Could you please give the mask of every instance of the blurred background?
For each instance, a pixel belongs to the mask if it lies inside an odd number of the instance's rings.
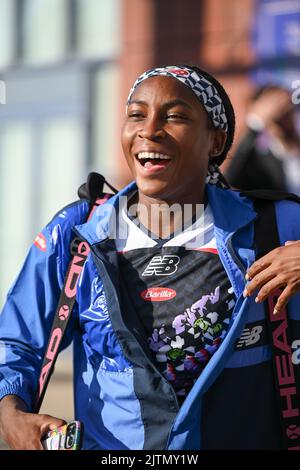
[[[28,248],[36,235],[58,209],[76,199],[77,186],[84,182],[89,171],[100,171],[116,188],[124,185],[130,178],[119,144],[121,127],[127,94],[133,81],[145,69],[163,64],[194,63],[216,75],[229,93],[235,107],[237,118],[236,143],[243,132],[247,101],[256,85],[272,82],[283,85],[292,92],[296,80],[300,81],[300,0],[177,0],[0,0],[0,261],[0,307],[4,302],[5,294],[17,273]],[[52,381],[62,388],[53,389],[53,402],[55,406],[61,404],[61,394],[56,391],[68,389],[71,375],[65,365],[63,355],[61,372]],[[71,398],[65,397],[62,402],[71,403]]]

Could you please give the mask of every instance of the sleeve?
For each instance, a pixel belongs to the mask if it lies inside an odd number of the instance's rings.
[[[53,219],[35,239],[17,279],[8,293],[6,302],[0,316],[0,399],[9,394],[14,394],[22,398],[27,405],[29,410],[32,410],[43,358],[50,333],[52,324],[68,264],[70,260],[70,243],[73,236],[72,227],[76,221],[68,211],[64,210]],[[74,310],[63,341],[62,348],[67,347],[72,340],[76,314]],[[84,212],[83,207],[76,213]]]

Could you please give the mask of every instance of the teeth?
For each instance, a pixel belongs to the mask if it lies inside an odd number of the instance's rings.
[[[139,160],[146,159],[163,159],[170,160],[171,158],[170,156],[159,153],[149,152],[141,152],[138,154],[138,158]]]

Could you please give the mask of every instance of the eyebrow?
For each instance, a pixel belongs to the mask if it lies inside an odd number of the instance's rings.
[[[164,103],[163,107],[170,108],[177,106],[177,105],[181,105],[187,108],[192,110],[193,109],[192,106],[183,100],[179,99],[175,99]],[[130,100],[128,104],[128,106],[132,104],[148,105],[148,103],[144,101],[140,100]]]

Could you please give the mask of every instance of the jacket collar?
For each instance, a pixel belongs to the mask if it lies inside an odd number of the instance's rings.
[[[128,195],[133,190],[137,189],[136,183],[132,182],[96,209],[92,217],[88,222],[75,226],[75,231],[91,245],[98,243],[108,238],[112,231],[114,222],[116,221],[117,212],[121,198]]]
[[[256,218],[257,214],[254,209],[252,201],[246,197],[241,196],[239,192],[228,189],[221,189],[215,185],[207,184],[206,187],[206,193],[213,212],[215,226],[225,232],[233,233],[240,228],[245,226]]]
[[[224,232],[232,233],[254,220],[257,215],[253,208],[253,204],[250,199],[241,196],[238,192],[227,189],[222,189],[214,185],[206,184],[206,194],[214,216],[215,227]],[[112,232],[112,228],[115,224],[117,212],[121,197],[127,196],[129,192],[137,189],[136,183],[132,182],[118,193],[112,197],[106,202],[98,207],[90,221],[76,226],[75,229],[78,234],[85,239],[92,245],[100,242],[108,238]]]

